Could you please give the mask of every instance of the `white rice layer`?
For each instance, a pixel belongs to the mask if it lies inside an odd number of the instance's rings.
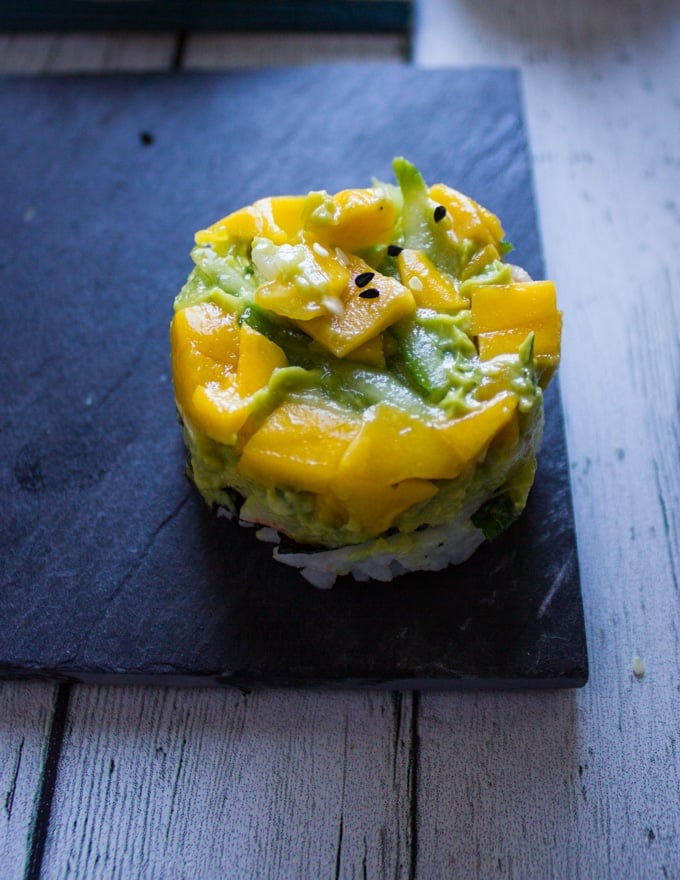
[[[357,581],[375,580],[388,582],[398,575],[411,571],[436,571],[466,561],[484,540],[483,532],[472,525],[467,515],[453,522],[427,528],[408,534],[399,533],[361,544],[320,551],[292,553],[280,551],[278,547],[274,548],[273,555],[277,561],[297,568],[310,583],[319,588],[330,589],[338,576],[350,575]],[[273,538],[269,529],[260,538],[270,542]]]

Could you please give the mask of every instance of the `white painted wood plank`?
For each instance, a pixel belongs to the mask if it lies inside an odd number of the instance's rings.
[[[66,34],[0,34],[0,73],[20,73],[24,74],[49,73],[140,71],[147,70],[163,70],[171,66],[175,51],[176,39],[172,34]]]
[[[55,691],[53,684],[0,682],[0,875],[7,880],[23,877],[30,853],[30,839],[37,808]]]
[[[371,60],[376,61],[401,61],[407,58],[410,42],[407,35],[395,34],[270,33],[245,33],[200,33],[190,34],[187,39],[183,66],[188,69],[215,69],[281,66],[317,63]]]
[[[576,695],[423,696],[420,719],[418,877],[680,877],[680,583],[680,463],[679,459],[680,343],[679,319],[680,185],[680,13],[673,4],[593,3],[550,4],[501,0],[481,5],[422,0],[415,58],[420,64],[510,64],[523,71],[546,258],[565,313],[564,358],[561,370],[591,662],[591,683]]]
[[[242,694],[234,692],[76,688],[73,695],[42,872],[42,878],[220,878],[408,877],[410,868],[410,797],[411,697],[372,693],[294,691]]]

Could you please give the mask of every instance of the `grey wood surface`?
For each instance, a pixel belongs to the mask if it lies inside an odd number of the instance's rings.
[[[559,5],[531,0],[418,0],[412,60],[421,66],[503,64],[522,69],[547,267],[565,312],[564,355],[561,371],[592,676],[585,689],[572,693],[425,694],[295,691],[250,694],[7,683],[0,684],[0,864],[2,877],[317,878],[680,878],[680,429],[680,8],[672,2],[581,0]],[[182,41],[163,35],[143,37],[0,37],[0,70],[47,71],[70,69],[130,69],[229,64],[228,36]],[[277,50],[239,43],[239,52],[287,61],[291,50],[282,37]],[[304,41],[294,44],[303,62]],[[308,37],[309,57],[319,51]]]

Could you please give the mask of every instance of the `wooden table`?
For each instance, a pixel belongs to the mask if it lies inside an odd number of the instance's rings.
[[[419,0],[411,61],[423,66],[501,64],[522,70],[547,264],[566,316],[561,374],[591,666],[590,682],[582,691],[515,693],[252,692],[62,686],[46,683],[0,683],[0,875],[4,878],[436,878],[680,878],[680,9],[670,1],[645,4],[583,0],[558,5],[529,0]],[[0,67],[5,71],[111,70],[277,63],[349,53],[372,57],[407,58],[402,38],[261,38],[201,36],[180,41],[171,34],[139,37],[0,37]]]

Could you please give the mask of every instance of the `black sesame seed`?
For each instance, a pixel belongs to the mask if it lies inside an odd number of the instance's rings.
[[[355,281],[356,286],[360,288],[366,287],[374,277],[375,273],[373,272],[365,272],[356,276]]]
[[[436,223],[442,220],[446,214],[446,208],[442,205],[437,205],[434,211],[434,219]]]
[[[379,290],[375,288],[368,288],[360,291],[359,295],[361,298],[370,299],[377,298],[380,294]]]
[[[387,249],[388,256],[396,257],[402,252],[403,248],[398,245],[394,244],[390,244]]]

